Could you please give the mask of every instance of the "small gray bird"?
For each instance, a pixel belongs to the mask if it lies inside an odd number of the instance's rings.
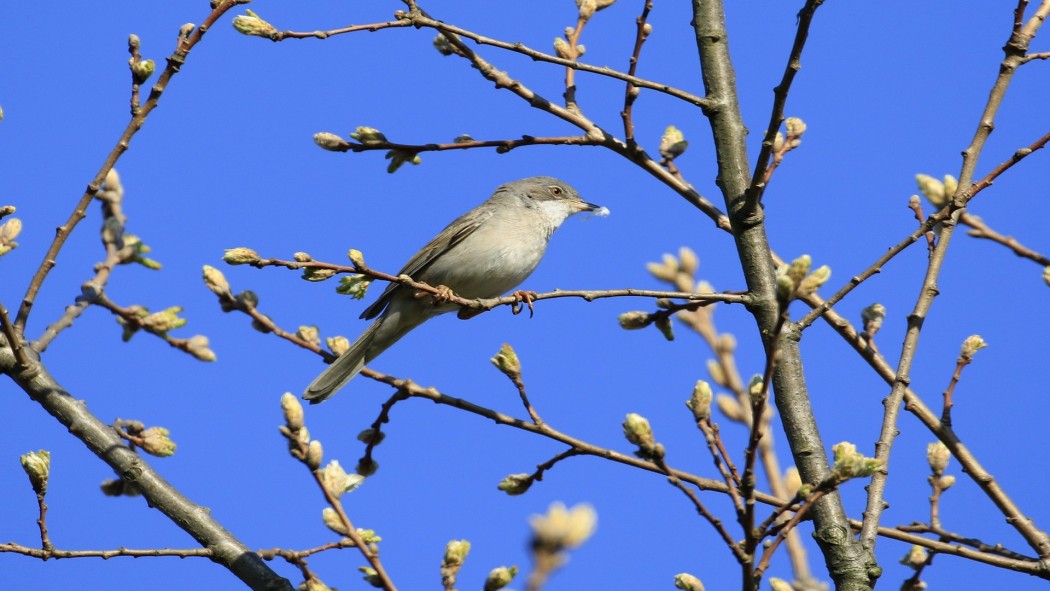
[[[471,299],[498,297],[516,287],[535,270],[543,256],[552,233],[571,215],[585,211],[608,213],[606,209],[583,201],[576,191],[566,183],[551,177],[531,177],[500,186],[489,199],[451,223],[406,263],[400,273],[435,287],[445,286],[461,297]],[[456,304],[442,303],[431,297],[417,297],[416,290],[391,282],[377,301],[363,311],[362,319],[379,318],[343,353],[306,388],[303,398],[313,403],[320,403],[332,395],[362,370],[364,366],[410,331],[432,317],[457,309]]]

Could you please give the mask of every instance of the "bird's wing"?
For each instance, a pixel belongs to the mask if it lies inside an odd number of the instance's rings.
[[[484,210],[474,209],[452,222],[405,264],[398,275],[407,275],[416,278],[443,254],[453,248],[471,234],[493,215],[491,210]],[[404,287],[397,283],[390,283],[378,299],[364,311],[360,317],[364,319],[373,319],[382,313],[390,303],[397,291]]]

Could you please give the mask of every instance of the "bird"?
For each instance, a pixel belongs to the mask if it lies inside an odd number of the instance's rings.
[[[453,292],[464,299],[481,299],[498,297],[520,285],[537,267],[544,255],[553,232],[569,217],[579,212],[591,212],[603,216],[608,215],[608,209],[583,200],[575,189],[563,181],[547,176],[534,176],[499,186],[489,199],[453,221],[406,263],[398,275],[408,275],[415,281]],[[459,307],[440,297],[425,297],[413,288],[392,281],[374,303],[361,314],[362,319],[376,319],[353,344],[305,388],[303,398],[313,404],[324,401],[344,386],[370,362],[413,329],[432,317],[455,310]]]

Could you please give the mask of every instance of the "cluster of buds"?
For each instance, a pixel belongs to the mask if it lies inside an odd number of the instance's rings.
[[[773,147],[773,151],[778,154],[782,154],[797,148],[801,143],[801,138],[807,127],[803,120],[797,117],[790,117],[785,120],[785,125],[787,132],[786,138],[779,130],[775,135]]]
[[[646,264],[647,270],[657,279],[673,285],[675,289],[684,292],[694,292],[705,293],[699,286],[694,286],[694,278],[699,266],[699,260],[696,254],[692,249],[683,246],[679,250],[677,257],[670,254],[664,254],[660,263],[651,262]]]
[[[578,15],[580,20],[585,22],[592,18],[595,12],[602,10],[612,5],[617,0],[575,0],[578,8]]]
[[[133,420],[118,420],[115,425],[119,434],[133,445],[138,447],[150,455],[161,457],[171,456],[175,453],[176,445],[169,437],[170,431],[163,427],[146,427],[141,421]]]
[[[943,492],[955,484],[955,476],[951,475],[945,475],[944,472],[951,457],[951,452],[944,443],[937,441],[928,445],[927,450],[927,460],[931,471],[931,475],[928,479],[932,489],[936,492]]]
[[[372,282],[371,278],[362,274],[355,274],[346,276],[340,278],[340,282],[336,289],[337,294],[347,295],[355,299],[361,299],[365,297],[368,289]]]
[[[797,297],[807,296],[812,294],[831,278],[831,270],[829,266],[824,265],[810,272],[812,261],[810,255],[802,255],[794,260],[788,265],[781,266],[777,271],[777,296],[783,302],[788,302]]]
[[[936,208],[941,208],[948,204],[949,200],[954,196],[958,189],[958,181],[953,175],[945,175],[943,181],[937,179],[931,176],[923,174],[916,174],[916,180],[920,191]]]
[[[593,535],[597,525],[597,514],[590,504],[581,503],[569,509],[562,502],[553,502],[545,515],[533,515],[530,519],[532,534],[531,546],[535,552],[559,553],[579,547]]]
[[[834,463],[832,467],[832,476],[836,481],[841,482],[854,478],[870,476],[884,467],[880,460],[863,456],[858,452],[854,444],[847,442],[840,442],[832,447],[834,455]]]

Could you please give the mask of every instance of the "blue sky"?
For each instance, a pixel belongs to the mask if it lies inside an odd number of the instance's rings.
[[[223,313],[199,278],[202,264],[220,265],[223,248],[247,246],[279,259],[304,250],[320,260],[343,262],[347,248],[360,249],[372,267],[392,272],[452,219],[483,200],[502,182],[539,174],[563,178],[612,216],[568,220],[526,289],[661,288],[644,266],[685,244],[699,253],[700,276],[724,291],[745,288],[731,239],[670,190],[611,152],[585,147],[529,147],[501,155],[483,150],[422,154],[422,163],[387,175],[381,153],[324,153],[310,139],[319,130],[347,135],[360,124],[380,129],[393,141],[416,143],[576,133],[574,129],[486,82],[462,60],[441,57],[431,46],[432,32],[401,29],[276,44],[234,33],[227,16],[196,48],[119,164],[130,230],[150,245],[164,269],[118,268],[106,293],[121,305],[183,306],[190,323],[175,336],[208,335],[219,361],[204,365],[144,333],[125,344],[110,313],[91,308],[45,352],[44,361],[60,383],[103,419],[132,418],[170,428],[179,453],[152,464],[252,548],[310,548],[333,538],[319,520],[324,499],[278,435],[280,394],[299,391],[323,368],[318,357],[251,329],[245,316]],[[1014,10],[1011,2],[938,2],[828,3],[819,10],[787,110],[809,124],[803,143],[776,173],[765,197],[770,242],[785,259],[806,253],[834,270],[826,296],[916,227],[907,205],[916,173],[956,175],[999,65]],[[401,589],[436,588],[441,551],[449,539],[468,538],[474,545],[458,587],[478,589],[489,568],[509,563],[527,568],[527,518],[555,501],[592,503],[600,516],[597,533],[550,582],[551,590],[670,588],[674,573],[692,571],[712,590],[738,586],[738,570],[709,527],[662,477],[587,457],[559,464],[525,496],[507,497],[494,487],[506,474],[530,471],[564,447],[445,407],[414,400],[399,404],[377,457],[382,470],[345,500],[353,520],[382,534],[382,559]],[[716,477],[684,402],[711,353],[683,327],[669,344],[654,330],[625,333],[615,323],[619,312],[653,308],[651,300],[540,301],[533,319],[499,309],[465,323],[449,316],[430,321],[376,361],[375,368],[502,411],[523,415],[514,388],[487,361],[505,341],[517,348],[534,405],[552,426],[596,444],[630,453],[619,425],[629,411],[649,417],[672,466]],[[183,23],[204,20],[208,2],[143,4],[124,0],[102,3],[12,3],[0,43],[0,168],[5,180],[0,201],[17,206],[24,227],[17,250],[4,257],[0,302],[15,309],[47,246],[125,126],[128,114],[127,34],[140,35],[143,55],[163,64]],[[999,246],[958,234],[951,247],[912,373],[912,386],[937,410],[963,338],[976,332],[989,342],[956,389],[955,428],[965,443],[1038,526],[1047,526],[1042,434],[1048,409],[1042,334],[1050,320],[1040,268]],[[139,499],[104,498],[96,487],[111,471],[11,383],[4,384],[8,428],[0,429],[0,539],[31,545],[37,540],[33,499],[17,456],[40,447],[52,451],[49,524],[54,545],[63,549],[191,547],[194,541]],[[827,326],[819,323],[806,332],[801,348],[815,411],[827,446],[846,439],[872,454],[888,388]],[[39,561],[0,554],[0,579],[7,588],[111,588],[114,580],[147,582],[153,589],[226,589],[238,584],[226,571],[202,559]],[[753,160],[794,33],[796,2],[729,3],[730,39]],[[233,287],[257,292],[261,310],[286,330],[309,324],[352,338],[367,326],[356,318],[367,304],[334,294],[335,282],[307,283],[285,270],[222,267]],[[553,38],[575,21],[575,4],[562,1],[489,3],[427,2],[434,18],[548,52]],[[1037,152],[977,197],[970,212],[1038,251],[1046,252],[1046,153]],[[681,128],[691,144],[677,165],[702,194],[720,205],[708,124],[698,111],[658,93],[643,92],[635,107],[637,134],[652,155],[667,124]],[[978,168],[979,176],[1048,130],[1049,63],[1032,62],[1016,74]],[[905,252],[837,306],[852,321],[873,301],[888,308],[879,348],[895,364],[908,315],[919,292],[927,252],[920,243]],[[330,402],[307,409],[307,424],[329,456],[351,467],[362,452],[355,435],[373,421],[390,389],[360,377]],[[687,3],[656,3],[638,75],[702,93]],[[34,338],[70,304],[102,255],[97,205],[70,239],[37,302],[28,332]],[[928,516],[925,450],[932,438],[914,418],[903,413],[892,461],[885,525],[907,524]],[[305,31],[387,20],[401,3],[255,2],[248,6],[281,29]],[[953,461],[957,482],[941,508],[946,529],[1031,553]],[[587,63],[625,69],[640,2],[622,0],[596,16],[583,33]],[[940,556],[924,577],[932,587],[1044,587],[1037,579]],[[622,83],[580,74],[577,99],[589,118],[620,135]],[[561,101],[563,69],[483,47],[482,55],[552,101]],[[762,355],[750,316],[741,307],[719,307],[716,322],[740,341],[738,363],[745,378],[762,370]],[[319,556],[309,563],[329,585],[358,589],[359,555],[348,550]],[[877,548],[886,587],[899,587],[906,546],[883,539]],[[852,517],[863,509],[862,482],[843,490]],[[741,457],[746,434],[722,420],[729,447]],[[728,500],[708,492],[706,504],[732,523]],[[768,574],[791,578],[782,556]],[[296,569],[275,561],[272,566],[295,581]],[[813,570],[824,572],[813,546]]]

